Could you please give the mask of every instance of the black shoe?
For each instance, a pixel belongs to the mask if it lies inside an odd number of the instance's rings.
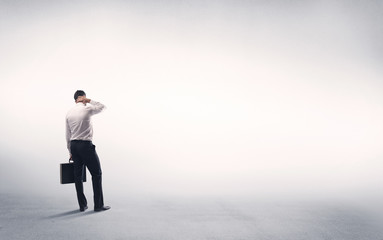
[[[84,206],[86,207],[80,207],[80,211],[83,212],[87,209],[88,209],[88,206]]]
[[[100,208],[95,208],[94,211],[96,211],[96,212],[109,210],[111,207],[109,206],[104,206]]]

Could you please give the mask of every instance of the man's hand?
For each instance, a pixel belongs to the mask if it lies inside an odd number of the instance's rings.
[[[88,103],[92,100],[85,97],[87,96],[80,96],[77,98],[77,102],[82,102],[84,104]]]

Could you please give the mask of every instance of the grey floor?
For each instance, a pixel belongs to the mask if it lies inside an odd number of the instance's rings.
[[[0,240],[35,239],[127,239],[184,240],[193,239],[197,240],[210,239],[224,240],[228,239],[239,240],[243,239],[272,240],[318,240],[328,239],[361,240],[383,240],[383,235],[378,218],[369,211],[349,205],[337,203],[301,201],[265,201],[245,199],[209,198],[204,197],[176,198],[153,197],[144,196],[140,199],[121,199],[111,202],[112,209],[106,212],[96,213],[90,209],[83,213],[79,212],[72,198],[61,198],[52,196],[51,198],[25,197],[1,193],[0,198]]]

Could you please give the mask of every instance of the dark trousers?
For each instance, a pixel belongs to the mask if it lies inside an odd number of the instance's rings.
[[[94,146],[91,141],[73,140],[71,143],[71,149],[72,159],[74,163],[74,168],[75,184],[77,195],[77,197],[80,208],[87,206],[87,200],[84,194],[83,189],[83,184],[82,180],[85,173],[85,166],[87,167],[92,176],[92,180],[94,197],[94,208],[100,208],[104,206],[103,200],[102,183],[102,173],[99,159]]]

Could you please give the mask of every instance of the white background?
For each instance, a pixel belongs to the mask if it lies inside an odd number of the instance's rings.
[[[60,163],[68,160],[65,139],[65,113],[74,105],[73,94],[78,88],[84,90],[88,97],[105,104],[108,110],[94,117],[94,141],[103,166],[105,191],[114,192],[170,194],[206,194],[245,195],[270,194],[317,196],[376,194],[382,189],[383,146],[382,47],[382,4],[378,1],[233,1],[110,1],[103,3],[95,1],[0,1],[0,167],[0,191],[30,192],[51,194],[60,190],[58,170]]]

